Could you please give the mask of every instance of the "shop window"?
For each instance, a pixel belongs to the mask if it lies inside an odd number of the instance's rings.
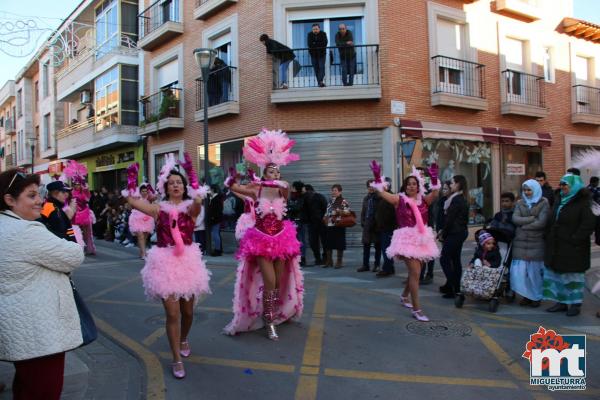
[[[516,197],[521,197],[521,185],[525,180],[534,178],[536,172],[542,170],[542,153],[540,147],[511,145],[502,145],[502,155],[501,188],[501,192],[512,192]]]

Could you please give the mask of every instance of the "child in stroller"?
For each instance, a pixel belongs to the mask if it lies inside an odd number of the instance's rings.
[[[469,268],[485,266],[493,268],[498,268],[501,263],[501,255],[494,236],[485,230],[479,230],[476,237],[478,245],[477,246],[473,257],[468,266]]]

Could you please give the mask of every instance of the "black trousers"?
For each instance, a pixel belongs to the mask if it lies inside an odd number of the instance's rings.
[[[393,231],[385,232],[381,232],[380,240],[383,259],[382,271],[390,273],[395,273],[394,260],[387,257],[386,250],[390,245],[393,234]]]
[[[440,262],[444,273],[448,281],[448,284],[451,286],[455,293],[460,291],[460,282],[462,274],[462,270],[461,255],[463,244],[468,236],[468,231],[466,230],[462,232],[449,234],[444,240],[441,255]]]
[[[314,256],[315,260],[320,260],[325,257],[320,256],[325,253],[325,248],[326,228],[324,224],[320,223],[308,223],[308,228],[309,244]]]

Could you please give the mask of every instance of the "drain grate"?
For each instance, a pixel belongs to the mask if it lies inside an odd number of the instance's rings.
[[[472,329],[469,325],[462,323],[450,321],[439,321],[421,322],[416,321],[409,323],[406,327],[407,331],[416,335],[432,337],[461,337],[470,336],[472,332]]]

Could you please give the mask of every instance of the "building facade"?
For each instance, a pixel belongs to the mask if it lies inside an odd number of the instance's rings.
[[[16,166],[16,125],[15,118],[16,112],[15,89],[15,84],[14,80],[9,80],[4,84],[0,90],[0,171],[4,171],[8,169]]]

